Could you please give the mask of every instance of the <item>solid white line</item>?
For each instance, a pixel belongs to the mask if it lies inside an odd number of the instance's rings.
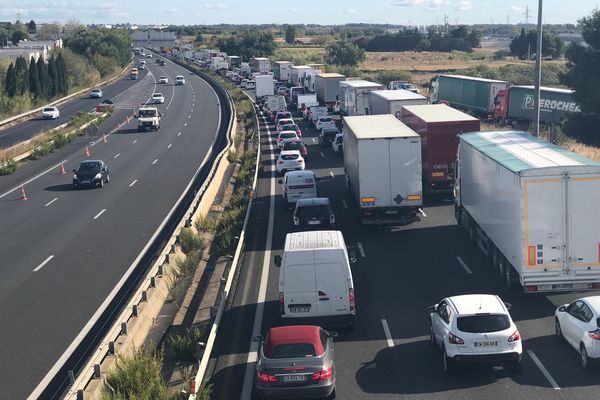
[[[30,183],[44,175],[54,170],[62,164],[60,163],[65,163],[69,160],[64,160],[56,164],[44,171],[30,179],[24,182],[20,183],[16,186],[1,195],[0,194],[0,199],[15,191],[19,190],[24,186]]]
[[[39,265],[33,270],[33,272],[37,272],[38,271],[43,267],[50,261],[54,258],[54,255],[51,255],[46,259]]]
[[[171,148],[172,146],[172,144],[169,144],[167,148]]]
[[[43,206],[47,207],[57,200],[59,199],[57,198],[55,198],[49,202]]]
[[[428,217],[427,215],[422,208],[419,208],[419,214],[420,212],[423,217]]]
[[[180,136],[182,132],[178,132],[177,136]]]
[[[117,153],[113,158],[115,159],[119,157],[120,155],[120,153]]]
[[[155,159],[152,163],[152,165],[156,164],[158,161],[158,159]]]
[[[534,362],[538,368],[542,373],[550,384],[555,390],[559,390],[561,389],[557,383],[536,355],[532,350],[527,350],[527,352]]]
[[[102,209],[97,215],[93,217],[94,220],[98,219],[106,210],[107,209]]]
[[[335,178],[335,176],[333,172],[331,171],[329,172],[331,177],[334,178]]]
[[[361,255],[362,258],[365,258],[366,257],[364,249],[361,243],[359,242],[357,242],[357,246]]]
[[[130,183],[129,187],[131,187],[136,184],[138,180],[136,179]]]
[[[387,340],[388,347],[394,348],[393,347],[395,346],[392,338],[390,330],[388,325],[387,320],[382,318],[381,320],[386,338]]]
[[[342,203],[344,207],[344,208],[348,208],[347,201],[346,203],[345,199],[342,199]]]
[[[457,256],[456,258],[459,263],[460,263],[463,268],[468,274],[472,274],[472,272],[470,268],[467,265],[462,259],[460,256]]]
[[[263,260],[259,290],[252,333],[252,338],[260,334],[265,303],[269,269],[270,263],[272,242],[273,238],[274,216],[275,186],[274,171],[271,169],[270,180],[270,189],[269,214],[267,235]],[[253,388],[255,369],[255,363],[257,359],[258,343],[251,340],[241,395],[241,400],[250,400]],[[261,116],[267,130],[267,134],[270,138],[271,134],[264,116],[261,112]]]
[[[324,158],[325,157],[324,153],[321,152],[320,155]]]

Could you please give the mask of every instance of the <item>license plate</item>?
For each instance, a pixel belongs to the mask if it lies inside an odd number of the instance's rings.
[[[474,342],[474,347],[477,348],[486,348],[497,347],[498,345],[498,341],[487,341],[483,342]]]
[[[396,214],[399,212],[396,210],[386,210],[385,213],[388,214]]]
[[[552,288],[559,289],[569,289],[573,288],[573,284],[556,284],[552,286],[554,287]]]
[[[84,184],[88,184],[92,181],[86,180],[82,180],[81,183]]]
[[[308,312],[310,311],[310,307],[290,307],[290,312],[293,313]]]
[[[308,221],[308,225],[320,225],[321,223],[321,221],[319,220],[314,220],[312,221]]]
[[[304,375],[284,375],[283,377],[283,381],[286,382],[302,382],[306,379]]]

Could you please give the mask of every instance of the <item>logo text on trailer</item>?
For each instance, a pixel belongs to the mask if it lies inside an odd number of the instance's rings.
[[[581,112],[580,107],[575,102],[555,100],[540,98],[540,108],[544,111],[558,111],[577,112]],[[523,103],[523,109],[533,109],[535,104],[535,99],[534,95],[528,94],[524,96]]]

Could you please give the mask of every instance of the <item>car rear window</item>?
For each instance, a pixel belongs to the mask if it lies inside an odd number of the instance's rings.
[[[281,159],[284,160],[295,160],[299,157],[298,154],[283,154],[285,155],[281,155]]]
[[[283,150],[300,150],[304,147],[303,146],[300,142],[294,141],[296,142],[286,142],[283,147]]]
[[[278,359],[283,358],[294,358],[315,357],[316,353],[315,349],[313,345],[309,343],[295,343],[291,344],[283,344],[274,346],[271,351],[269,357],[270,358]]]
[[[483,333],[496,332],[508,329],[510,326],[510,321],[508,316],[499,314],[500,315],[479,315],[459,317],[457,320],[457,326],[458,330],[468,333]]]
[[[45,112],[49,112],[54,111],[54,108],[45,108],[44,110]]]
[[[331,122],[332,120],[332,118],[328,117],[327,117],[320,118],[320,121],[323,122]]]
[[[284,139],[288,139],[297,137],[295,133],[290,132],[288,133],[284,133],[280,134],[280,137]]]
[[[296,216],[301,219],[313,219],[311,218],[325,219],[329,218],[330,214],[329,206],[322,205],[320,206],[308,206],[298,207],[296,211]]]

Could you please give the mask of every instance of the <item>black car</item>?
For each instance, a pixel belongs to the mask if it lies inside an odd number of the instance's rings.
[[[163,60],[160,60],[159,62],[159,66],[165,66],[166,64],[167,63]]]
[[[102,160],[87,160],[81,162],[76,169],[73,170],[73,184],[74,188],[78,188],[81,186],[92,186],[103,187],[104,184],[109,182],[110,178],[108,167]]]
[[[306,158],[308,152],[306,147],[302,141],[298,140],[290,142],[286,142],[283,144],[282,151],[293,150],[298,150],[304,159],[305,158]]]
[[[335,229],[335,217],[328,198],[308,198],[304,199],[299,199],[296,203],[296,207],[293,216],[293,224],[296,229],[300,228],[304,229],[309,228],[320,228]]]
[[[331,143],[335,140],[336,135],[340,133],[338,129],[336,128],[323,128],[320,133],[318,139],[319,146],[324,147],[325,147],[332,144]]]

